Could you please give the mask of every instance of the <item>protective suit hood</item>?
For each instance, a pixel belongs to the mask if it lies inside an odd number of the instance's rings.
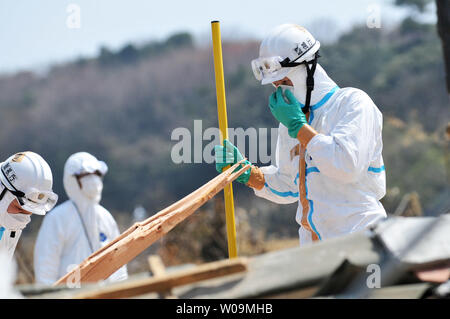
[[[82,188],[78,183],[77,179],[75,175],[86,173],[93,173],[97,171],[101,173],[102,176],[106,174],[108,168],[105,162],[97,160],[93,155],[85,152],[78,152],[69,157],[65,164],[63,182],[66,193],[70,200],[74,202],[81,211],[85,210],[87,206],[99,204],[101,197],[101,192],[103,188],[103,184],[100,177],[93,175],[87,176],[81,179]]]
[[[63,182],[66,193],[70,200],[75,203],[79,210],[83,211],[89,206],[98,205],[101,199],[101,193],[96,195],[94,198],[87,196],[85,192],[80,187],[77,181],[77,178],[73,175],[68,174],[64,173]],[[83,188],[83,181],[81,181]],[[100,181],[101,183],[101,179],[99,177]]]
[[[22,231],[31,220],[30,215],[22,214],[11,214],[7,212],[7,209],[10,204],[16,197],[8,191],[4,195],[0,202],[0,254],[5,253],[11,259],[13,258],[14,252],[22,232]],[[0,191],[3,191],[4,186],[0,184]]]
[[[64,169],[63,183],[67,195],[74,205],[81,218],[82,222],[85,227],[93,252],[100,247],[100,242],[97,231],[99,220],[98,222],[99,215],[95,212],[99,209],[99,203],[101,199],[101,192],[103,188],[103,184],[101,178],[96,175],[88,175],[80,179],[81,189],[78,183],[76,175],[87,173],[92,173],[99,171],[103,176],[107,171],[107,167],[105,163],[96,159],[93,155],[85,152],[79,152],[70,156],[67,160]]]
[[[30,215],[22,214],[21,213],[15,214],[11,214],[6,211],[11,202],[17,198],[14,195],[7,191],[4,196],[0,201],[0,227],[4,227],[5,229],[12,230],[21,230],[25,228],[27,224],[31,221]],[[0,193],[4,188],[4,186],[0,184]]]
[[[314,88],[311,94],[311,100],[310,105],[313,106],[320,101],[327,94],[334,88],[338,85],[332,80],[321,66],[320,64],[317,64],[316,69],[314,75]],[[301,65],[294,68],[289,72],[287,76],[293,84],[293,91],[294,95],[299,102],[304,105],[305,103],[307,89],[306,84],[307,73],[305,65]]]

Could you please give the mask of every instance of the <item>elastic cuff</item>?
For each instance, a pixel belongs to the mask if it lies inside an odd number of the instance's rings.
[[[298,133],[300,130],[306,123],[300,122],[294,123],[296,124],[288,128],[288,133],[290,137],[295,138],[298,136]]]
[[[302,145],[302,146],[306,148],[306,147],[312,138],[318,134],[310,125],[306,124],[304,124],[300,129],[298,132],[297,137],[297,138]]]
[[[264,187],[265,181],[264,175],[260,168],[252,165],[251,168],[251,173],[248,181],[246,185],[255,189],[260,190]]]

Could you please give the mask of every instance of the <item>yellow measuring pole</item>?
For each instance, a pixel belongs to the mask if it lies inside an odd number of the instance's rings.
[[[221,139],[221,143],[223,144],[223,139],[228,139],[228,128],[226,106],[224,76],[222,56],[222,50],[220,30],[220,25],[219,21],[211,21],[214,62],[216,89],[217,100],[218,116]],[[237,257],[236,234],[234,206],[232,184],[230,184],[224,188],[227,236],[229,258]]]

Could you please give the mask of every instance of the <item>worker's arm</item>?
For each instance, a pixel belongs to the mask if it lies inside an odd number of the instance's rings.
[[[295,178],[296,172],[292,168],[289,157],[289,153],[290,149],[288,144],[292,144],[291,146],[296,144],[295,140],[290,139],[292,143],[286,142],[287,132],[287,128],[280,124],[277,144],[276,157],[276,161],[275,165],[264,167],[259,167],[252,165],[250,170],[240,176],[241,177],[236,180],[254,189],[256,195],[280,204],[287,204],[296,202],[298,199],[298,188],[295,183]],[[216,146],[215,151],[216,168],[219,173],[225,166],[239,162],[243,157],[239,150],[232,144],[225,139],[224,146]],[[286,136],[285,138],[280,138],[280,134]]]
[[[260,167],[258,170],[252,171],[249,181],[249,186],[253,187],[256,196],[265,198],[273,202],[281,204],[289,204],[297,202],[299,197],[298,188],[298,180],[296,177],[298,170],[298,157],[291,158],[290,153],[291,149],[297,144],[294,139],[289,138],[288,134],[288,130],[284,125],[280,124],[278,134],[275,157],[275,164],[270,166]],[[263,180],[263,182],[256,183],[257,187],[252,186],[252,180],[258,181]]]
[[[297,137],[297,139],[304,148],[306,148],[309,143],[313,137],[314,137],[318,134],[310,125],[306,124],[304,124],[300,129],[298,132]]]
[[[64,244],[62,237],[64,237],[59,235],[59,226],[55,216],[47,215],[44,219],[40,228],[36,241],[34,249],[34,262],[35,282],[43,284],[50,285],[59,279],[58,276],[62,248]]]
[[[305,130],[302,134],[303,127],[299,132],[299,140],[303,139],[307,141],[306,149],[308,153],[312,158],[315,164],[322,174],[337,179],[343,183],[348,183],[356,181],[363,172],[367,171],[376,142],[381,138],[382,119],[381,114],[377,110],[371,99],[362,91],[357,91],[348,97],[348,101],[341,108],[338,113],[339,120],[334,128],[328,135],[320,134],[315,134],[310,137],[310,132],[306,126]]]

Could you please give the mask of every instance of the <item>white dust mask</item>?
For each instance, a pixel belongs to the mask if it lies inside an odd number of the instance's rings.
[[[272,84],[275,88],[276,90],[279,86],[282,89],[283,95],[286,96],[286,91],[289,91],[295,95],[294,87],[292,86],[287,85],[283,85],[275,86],[272,82]],[[287,98],[285,97],[285,100],[287,102],[288,102]]]
[[[284,94],[287,91],[291,91],[289,92],[294,93],[294,88],[293,86],[285,85],[281,85],[278,87],[281,87],[283,91]]]
[[[99,203],[101,199],[101,196],[103,188],[103,183],[101,178],[97,175],[93,174],[89,174],[81,178],[80,180],[81,186],[82,184],[81,190],[82,194],[90,200]]]

